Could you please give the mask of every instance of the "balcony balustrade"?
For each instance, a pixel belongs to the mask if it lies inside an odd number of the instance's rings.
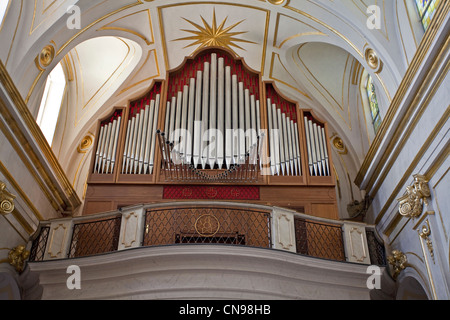
[[[42,223],[32,243],[30,261],[34,262],[76,258],[103,254],[141,247],[172,246],[203,244],[217,244],[233,246],[245,246],[286,251],[297,254],[331,260],[365,264],[385,265],[383,246],[378,241],[373,227],[362,223],[330,220],[312,217],[288,209],[241,203],[177,202],[153,205],[142,205],[123,208],[118,211],[96,215],[62,219]]]

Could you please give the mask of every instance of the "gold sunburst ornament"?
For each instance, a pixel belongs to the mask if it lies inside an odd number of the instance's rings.
[[[207,23],[205,19],[200,15],[203,25],[203,26],[184,18],[182,18],[196,28],[198,30],[189,30],[183,29],[181,30],[195,35],[177,39],[173,41],[194,41],[183,48],[199,45],[201,49],[203,47],[218,46],[227,48],[231,50],[234,47],[246,51],[236,43],[248,43],[255,44],[255,42],[238,38],[237,36],[247,33],[247,31],[233,32],[231,31],[246,20],[242,20],[230,26],[225,27],[228,17],[226,17],[218,26],[215,11],[214,9],[213,14],[213,20],[211,24]]]

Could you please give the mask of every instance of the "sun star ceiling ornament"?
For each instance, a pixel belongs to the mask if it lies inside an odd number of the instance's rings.
[[[216,16],[214,9],[212,23],[210,24],[201,16],[200,16],[203,23],[203,26],[184,18],[182,18],[198,30],[189,30],[183,29],[181,30],[192,34],[194,35],[177,39],[173,41],[194,41],[191,43],[184,47],[186,48],[198,45],[200,45],[199,48],[216,46],[219,47],[224,47],[233,51],[232,47],[233,47],[246,51],[236,43],[247,43],[256,44],[254,42],[236,37],[238,36],[247,33],[247,31],[231,31],[241,24],[244,20],[242,20],[230,26],[225,26],[228,18],[227,16],[218,27]]]

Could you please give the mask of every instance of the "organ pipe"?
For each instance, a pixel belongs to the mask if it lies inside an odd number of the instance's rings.
[[[304,117],[306,138],[306,142],[308,150],[308,159],[310,174],[312,176],[331,176],[330,167],[326,138],[325,129],[323,125],[316,122],[312,119],[307,116]]]
[[[309,112],[299,113],[296,105],[285,100],[266,85],[266,96],[262,104],[259,98],[259,85],[228,58],[218,54],[212,53],[198,61],[194,66],[175,74],[179,78],[167,87],[170,92],[164,100],[164,114],[161,123],[164,129],[158,127],[161,99],[161,92],[152,91],[151,95],[132,106],[124,126],[124,137],[119,140],[122,123],[122,116],[107,121],[100,126],[93,170],[95,174],[110,174],[114,172],[120,159],[120,173],[126,175],[144,175],[156,173],[156,152],[160,153],[162,169],[167,180],[218,181],[257,181],[259,173],[263,168],[261,161],[263,151],[269,156],[268,172],[271,176],[298,177],[302,176],[302,151],[306,151],[305,158],[310,176],[331,176],[325,126],[314,118]],[[119,149],[118,141],[123,141],[120,158],[115,157]],[[262,122],[261,116],[267,117],[267,122]],[[298,118],[298,114],[305,114],[303,119]],[[301,137],[299,127],[304,130]]]

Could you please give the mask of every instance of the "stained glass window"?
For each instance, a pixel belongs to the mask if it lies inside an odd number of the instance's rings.
[[[428,27],[440,2],[442,0],[415,0],[416,2],[420,17],[422,23],[425,29],[425,31]]]
[[[369,101],[370,111],[372,119],[373,126],[376,134],[381,124],[381,119],[378,102],[376,94],[376,91],[375,86],[372,78],[369,74],[367,82],[366,87],[367,92]]]

